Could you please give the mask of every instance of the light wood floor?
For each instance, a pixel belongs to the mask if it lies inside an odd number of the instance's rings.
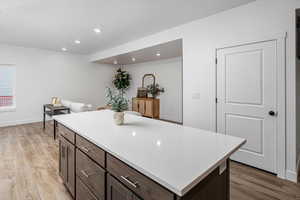
[[[10,194],[0,194],[0,200],[70,200],[71,198],[64,187],[58,174],[58,146],[57,142],[53,141],[52,134],[52,126],[48,126],[45,133],[43,132],[41,123],[10,127],[0,129],[0,186],[4,184],[10,186]],[[300,200],[300,184],[296,184],[276,178],[274,175],[233,162],[231,164],[231,200]]]
[[[26,125],[4,128],[0,128],[0,184],[2,179],[6,183],[7,179],[11,180],[11,193],[10,197],[4,197],[16,200],[70,200],[71,198],[64,187],[58,174],[58,143],[53,141],[52,137],[50,137],[52,130],[49,126],[45,134],[42,130],[42,124],[29,124],[31,125]],[[2,194],[0,194],[0,198],[2,200],[7,200],[1,198]]]

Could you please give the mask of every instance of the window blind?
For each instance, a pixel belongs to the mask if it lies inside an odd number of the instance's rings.
[[[0,107],[8,107],[13,106],[14,102],[14,78],[15,68],[10,66],[9,67],[1,66],[0,67]]]

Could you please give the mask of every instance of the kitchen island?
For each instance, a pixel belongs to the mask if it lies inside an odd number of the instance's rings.
[[[244,139],[224,135],[211,132],[132,115],[125,115],[125,124],[121,126],[114,125],[113,112],[106,110],[72,114],[54,117],[54,126],[59,138],[60,157],[59,171],[65,185],[73,197],[78,200],[86,200],[90,199],[99,200],[202,200],[229,200],[229,157],[245,143]]]

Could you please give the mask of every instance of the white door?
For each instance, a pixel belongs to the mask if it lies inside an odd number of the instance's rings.
[[[276,173],[276,105],[277,105],[276,94],[277,61],[276,56],[276,41],[263,42],[228,48],[221,49],[217,51],[217,57],[218,61],[217,68],[217,132],[244,138],[248,141],[238,152],[233,155],[231,159],[262,169],[271,172]]]

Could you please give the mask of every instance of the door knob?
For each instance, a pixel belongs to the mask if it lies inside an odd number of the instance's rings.
[[[269,115],[272,116],[274,116],[278,114],[274,111],[269,111]]]

